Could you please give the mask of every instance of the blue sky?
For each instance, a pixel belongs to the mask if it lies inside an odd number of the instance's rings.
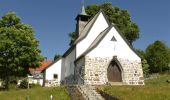
[[[36,34],[36,38],[40,41],[40,48],[42,52],[42,55],[48,58],[49,59],[53,59],[54,55],[57,54],[62,54],[68,49],[69,45],[69,38],[67,33],[72,32],[76,29],[75,28],[76,21],[74,20],[78,13],[80,13],[81,7],[81,0],[0,0],[0,16],[4,15],[6,12],[10,11],[14,11],[17,15],[21,17],[23,23],[30,24],[34,29]],[[137,48],[144,50],[148,45],[159,39],[163,41],[170,47],[170,0],[85,0],[85,5],[98,4],[100,4],[106,2],[112,2],[113,6],[115,6],[128,10],[130,14],[133,21],[139,26],[140,30],[140,39],[139,39],[134,43],[134,47]]]

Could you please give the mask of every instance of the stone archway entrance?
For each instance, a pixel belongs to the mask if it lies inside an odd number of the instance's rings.
[[[108,81],[111,82],[122,82],[122,79],[121,70],[118,64],[114,61],[113,60],[109,66],[108,65],[107,73]]]

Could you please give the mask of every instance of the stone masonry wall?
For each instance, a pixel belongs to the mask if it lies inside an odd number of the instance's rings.
[[[79,68],[79,72],[83,73],[82,76],[84,79],[84,84],[100,85],[105,84],[108,82],[107,75],[107,69],[109,65],[112,60],[113,59],[106,58],[94,57],[96,58],[91,58],[87,56],[85,58],[85,65],[82,66],[82,70],[80,69]],[[117,58],[117,59],[120,63],[122,67],[122,81],[124,84],[131,85],[144,85],[143,71],[142,70],[141,62],[135,61],[130,61],[126,59]],[[76,64],[80,66],[82,65],[78,64]]]

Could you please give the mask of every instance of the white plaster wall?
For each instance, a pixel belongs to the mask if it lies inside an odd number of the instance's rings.
[[[40,85],[43,86],[43,79],[40,79],[39,82]]]
[[[74,66],[75,68],[74,63],[76,54],[76,50],[74,47],[74,51],[73,49],[70,54],[65,57],[64,63],[65,71],[64,70],[65,74],[64,76],[67,77],[71,75],[72,74],[74,74]]]
[[[32,83],[37,84],[41,84],[39,85],[43,86],[43,79],[34,79],[33,78]]]
[[[119,56],[117,57],[130,60],[134,60],[141,61],[140,57],[134,53],[124,40],[122,38],[113,26],[112,28],[108,33],[103,39],[97,47],[92,50],[92,51],[87,54],[87,56],[94,57],[103,57],[101,58],[109,57],[111,60],[113,56]],[[111,40],[113,36],[115,37],[117,41],[111,41]]]
[[[78,58],[91,44],[100,33],[105,30],[108,26],[107,22],[102,13],[100,13],[94,24],[88,34],[87,37],[78,43],[76,49],[76,57]]]
[[[65,63],[65,59],[63,57],[62,59],[61,66],[62,64],[61,69],[61,81],[64,80],[65,76],[65,71],[66,69],[64,65]]]
[[[49,67],[47,68],[45,73],[46,75],[45,76],[45,80],[54,80],[53,76],[54,74],[58,74],[58,82],[62,81],[61,80],[61,71],[62,63],[62,59],[59,60]]]

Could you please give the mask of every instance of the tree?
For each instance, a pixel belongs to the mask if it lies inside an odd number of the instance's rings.
[[[135,49],[136,53],[143,59],[145,59],[145,51],[139,49]]]
[[[5,83],[5,88],[8,89],[9,82],[11,77],[14,76],[22,76],[27,74],[28,72],[28,68],[30,67],[35,68],[39,66],[41,60],[42,62],[43,58],[40,54],[40,50],[38,49],[39,41],[36,40],[35,35],[35,34],[32,27],[30,25],[22,23],[20,18],[13,12],[7,12],[0,20],[0,77]]]
[[[149,77],[149,64],[148,64],[146,59],[142,59],[142,65],[143,73],[145,78],[148,77]]]
[[[58,54],[57,54],[54,56],[54,60],[56,60],[60,58],[62,56]]]
[[[147,62],[145,55],[145,51],[138,49],[135,50],[137,54],[141,57],[142,61],[141,64],[142,62],[142,66],[144,77],[148,77],[149,75],[149,64]]]
[[[127,10],[123,10],[117,7],[113,7],[111,3],[103,3],[105,4],[97,5],[95,4],[87,6],[86,9],[86,13],[90,15],[92,17],[99,12],[100,9],[102,9],[105,13],[108,19],[111,23],[114,23],[123,34],[130,43],[132,45],[133,42],[139,38],[139,29],[136,23],[132,22],[129,12]]]
[[[149,68],[151,72],[151,73],[155,73],[162,72],[168,69],[168,65],[170,61],[170,59],[169,48],[162,42],[158,40],[156,41],[152,44],[149,45],[146,50],[146,60],[147,60],[150,67]]]
[[[74,42],[77,38],[78,37],[76,33],[77,32],[70,32],[69,34],[70,40],[70,44],[68,45],[72,45],[73,42],[74,44]]]

